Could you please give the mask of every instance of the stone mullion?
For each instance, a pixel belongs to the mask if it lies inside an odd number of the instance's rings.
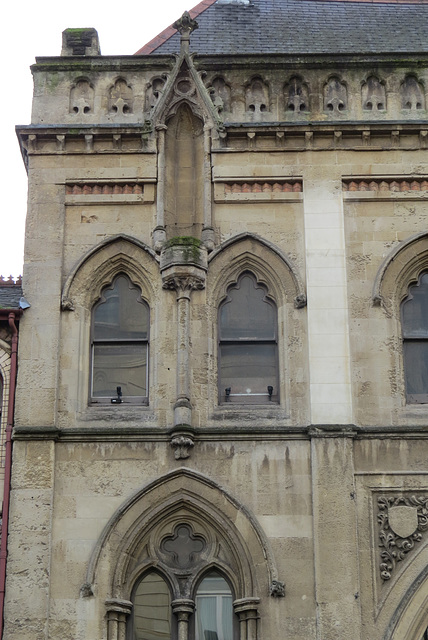
[[[178,640],[189,640],[189,617],[193,614],[195,609],[195,605],[193,601],[188,599],[178,599],[180,600],[175,600],[171,603],[173,612],[176,616],[178,621]]]

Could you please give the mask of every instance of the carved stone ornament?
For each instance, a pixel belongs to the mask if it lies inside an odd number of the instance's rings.
[[[64,297],[62,300],[61,305],[62,310],[65,311],[74,311],[75,309],[73,301],[69,298],[68,297]]]
[[[190,453],[189,449],[194,446],[194,442],[192,438],[188,436],[182,435],[177,435],[172,437],[170,443],[174,450],[175,459],[186,459],[190,457]]]
[[[421,496],[413,495],[408,497],[400,496],[379,496],[378,501],[378,511],[379,534],[381,551],[380,574],[383,581],[389,581],[398,563],[405,559],[406,555],[414,549],[415,545],[422,540],[422,534],[428,530],[428,496]]]
[[[163,289],[170,289],[175,290],[178,292],[190,292],[194,290],[199,290],[204,289],[206,279],[191,275],[188,276],[184,275],[170,275],[172,276],[163,278]]]
[[[183,36],[188,37],[194,30],[198,28],[198,23],[192,19],[188,11],[185,11],[182,15],[180,19],[175,22],[172,26]]]
[[[277,580],[272,580],[270,587],[270,594],[271,596],[276,598],[281,597],[285,597],[285,583]]]
[[[88,583],[85,583],[81,586],[80,591],[80,596],[83,598],[91,597],[94,595],[92,587],[92,585]]]
[[[180,569],[188,568],[197,562],[200,554],[206,547],[206,542],[202,536],[194,534],[191,527],[186,524],[181,524],[175,528],[173,535],[165,537],[162,541],[160,546],[161,552],[167,557],[167,563]]]

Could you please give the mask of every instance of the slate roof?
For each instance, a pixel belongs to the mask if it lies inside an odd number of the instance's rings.
[[[428,52],[428,4],[424,1],[416,3],[379,2],[317,0],[250,0],[249,3],[205,0],[202,4],[209,5],[196,18],[200,27],[191,34],[190,50],[202,55],[229,54],[287,53],[292,54],[338,54],[415,53]],[[177,53],[180,48],[180,35],[169,27],[136,54],[166,54]]]
[[[0,309],[19,309],[19,301],[23,294],[22,291],[22,286],[18,285],[4,285],[0,284]]]

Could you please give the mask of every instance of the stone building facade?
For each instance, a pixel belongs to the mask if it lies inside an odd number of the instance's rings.
[[[37,640],[367,640],[423,640],[428,626],[428,473],[427,469],[428,213],[428,3],[379,3],[300,0],[205,0],[134,56],[103,57],[95,29],[66,29],[61,57],[36,59],[32,123],[17,130],[30,181],[23,289],[30,306],[21,320],[19,368],[15,422],[4,639]]]

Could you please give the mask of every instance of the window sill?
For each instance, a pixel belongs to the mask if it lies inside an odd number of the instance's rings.
[[[284,420],[290,420],[290,415],[286,408],[277,403],[271,402],[267,403],[253,404],[222,403],[212,410],[210,417],[210,421],[212,425],[217,424],[221,421],[223,424],[240,422],[243,424],[253,423],[256,421],[258,426],[262,422],[265,424],[284,424]]]
[[[138,425],[146,423],[154,424],[155,420],[155,415],[153,411],[148,405],[138,404],[128,404],[124,403],[118,404],[101,404],[92,404],[83,409],[78,416],[78,420],[85,422],[104,422],[109,423],[124,420],[131,426],[133,422]]]

